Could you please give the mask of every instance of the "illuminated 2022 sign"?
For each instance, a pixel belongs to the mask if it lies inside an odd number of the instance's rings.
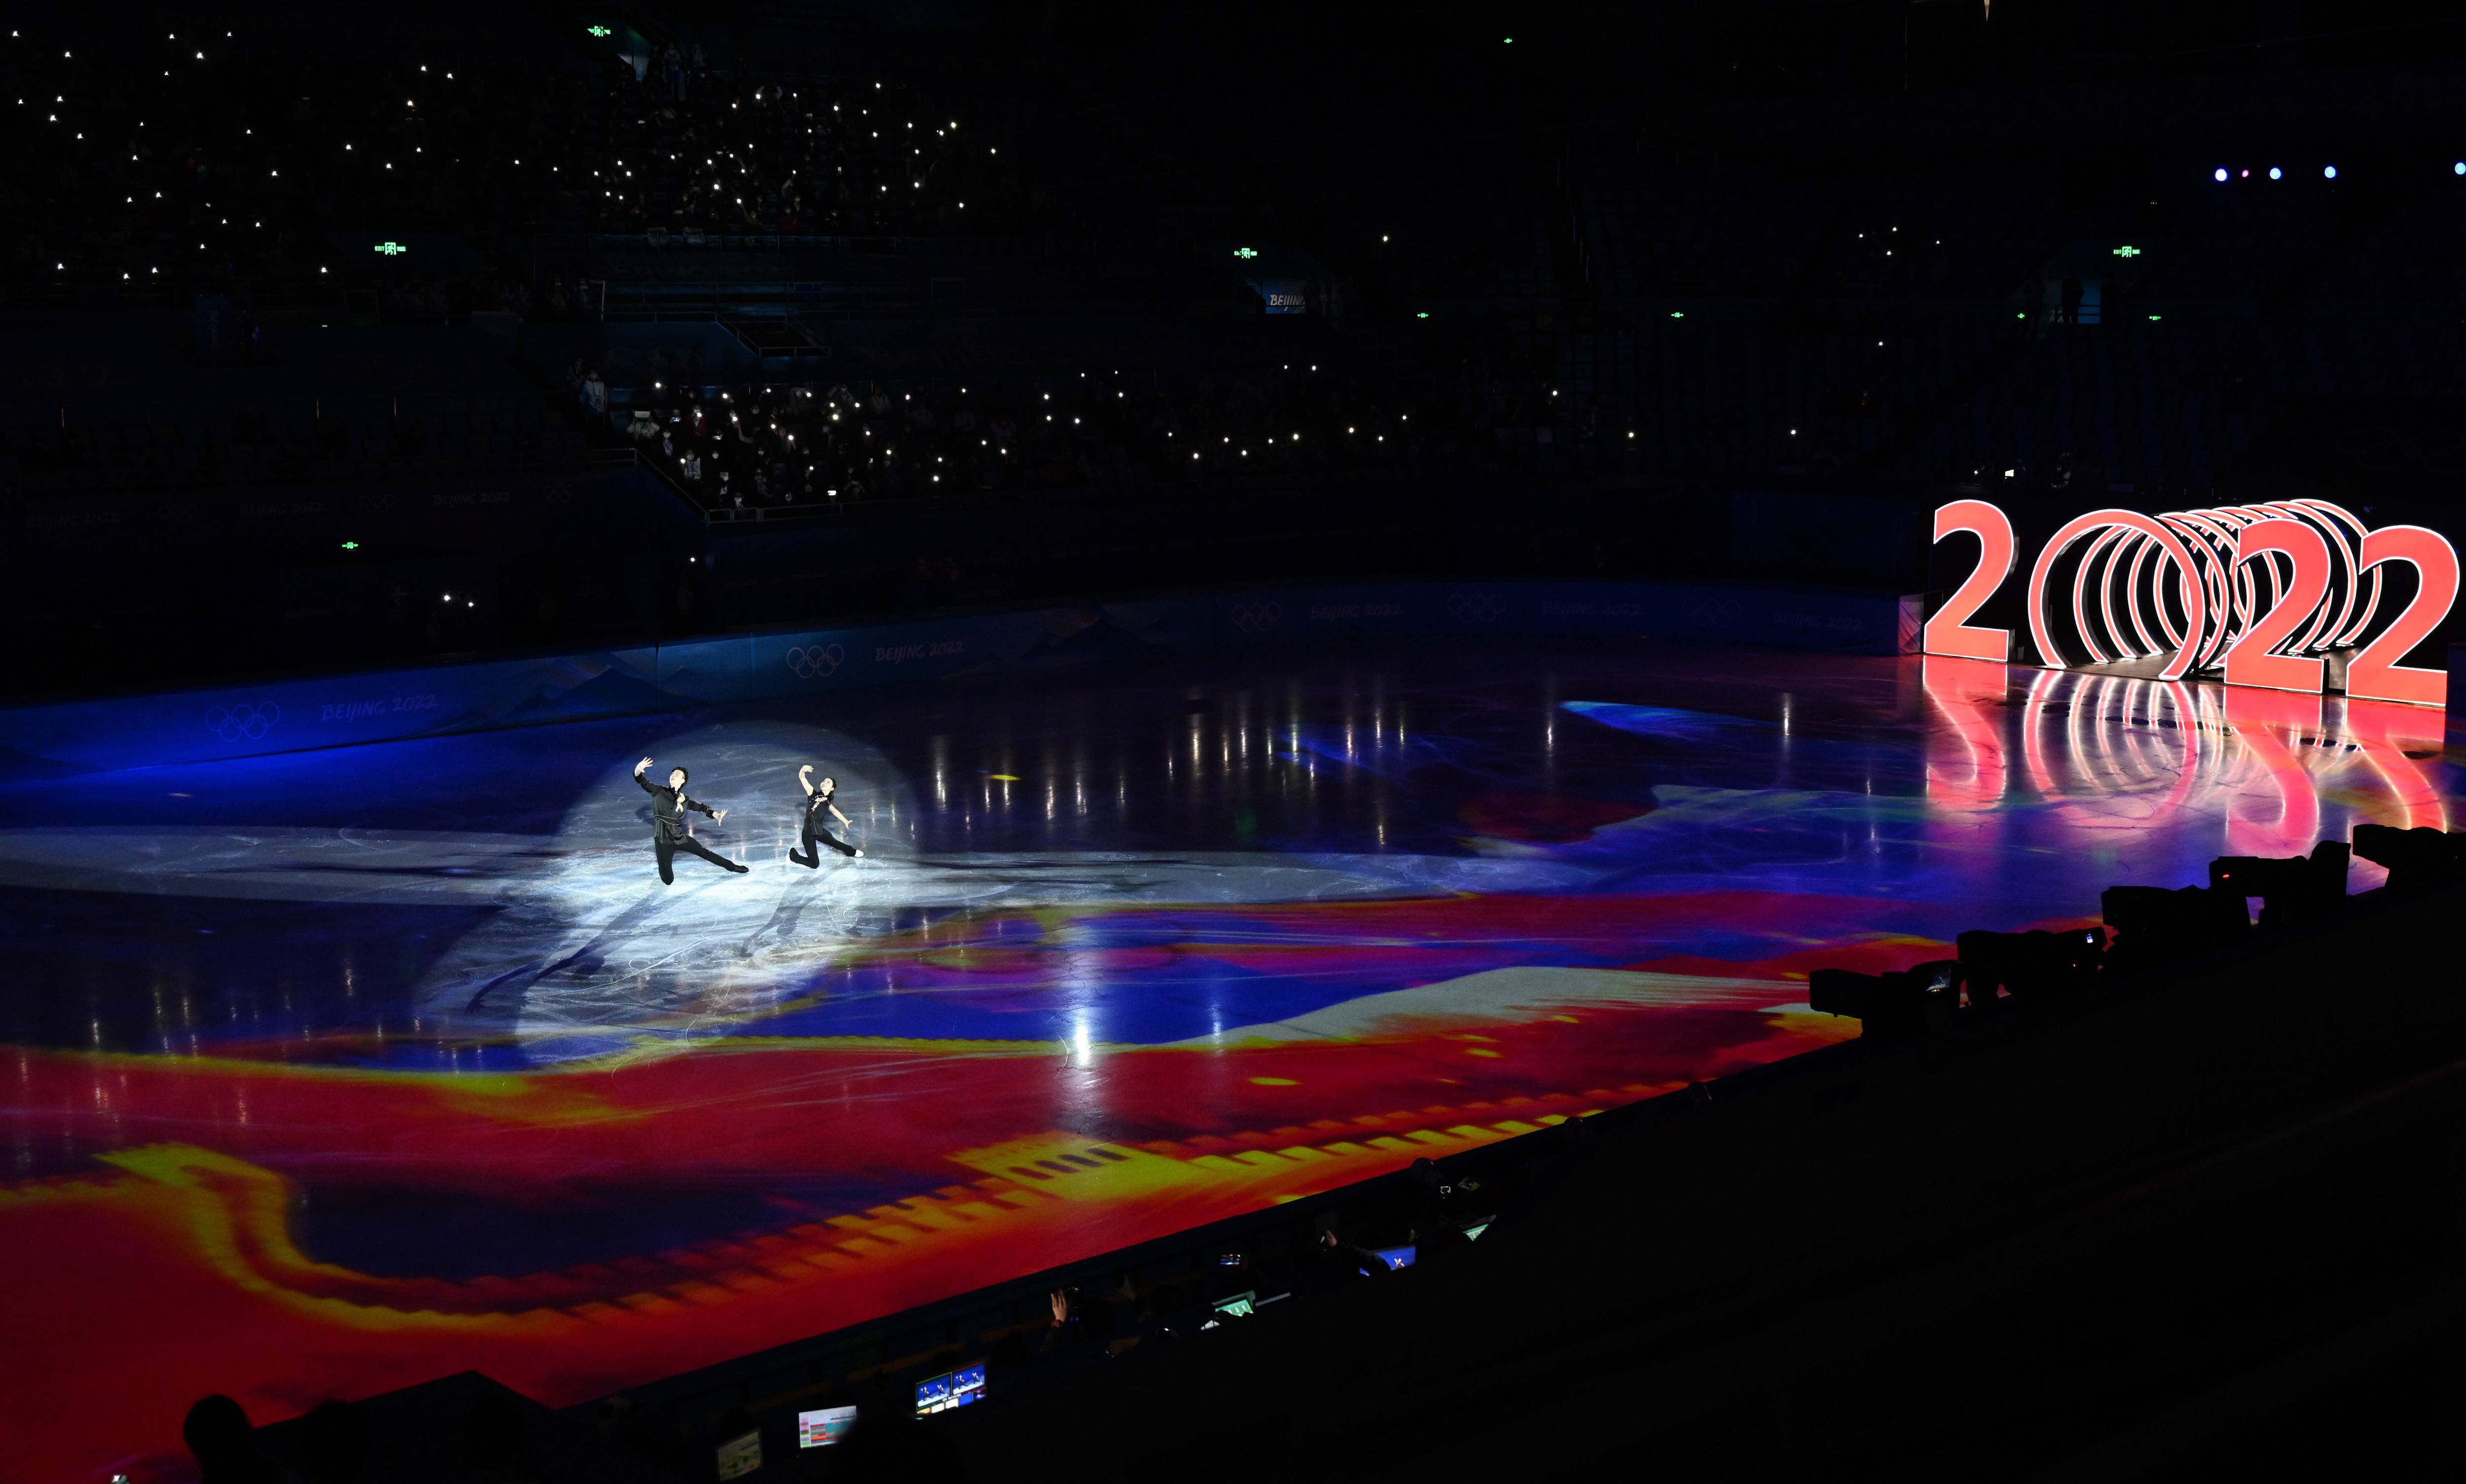
[[[2040,662],[2056,669],[2167,655],[2159,680],[2175,681],[2196,671],[2217,671],[2228,684],[2316,693],[2326,688],[2326,654],[2346,650],[2345,691],[2352,697],[2435,706],[2447,703],[2447,672],[2396,663],[2446,620],[2459,587],[2459,559],[2447,538],[2426,528],[2397,525],[2368,531],[2355,515],[2326,501],[2298,500],[2154,515],[2112,508],[2089,512],[2068,522],[2042,547],[2029,570],[2027,613]],[[2009,518],[1990,502],[1962,499],[1935,511],[1934,539],[1967,530],[1983,542],[1980,563],[1923,629],[1922,648],[1932,654],[2002,662],[2011,659],[2011,631],[1967,622],[2012,573],[2017,550]],[[2413,596],[2394,614],[2382,602],[2390,563],[2410,565],[2416,576]]]

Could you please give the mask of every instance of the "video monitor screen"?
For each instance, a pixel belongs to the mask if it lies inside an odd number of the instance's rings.
[[[1230,1316],[1246,1316],[1255,1312],[1255,1291],[1250,1291],[1217,1300],[1212,1307],[1216,1312]]]
[[[797,1413],[797,1435],[800,1449],[831,1446],[842,1441],[855,1423],[858,1409],[853,1405],[804,1411]]]
[[[740,1478],[762,1469],[762,1457],[759,1429],[723,1443],[717,1450],[717,1475],[723,1481]]]
[[[916,1391],[916,1413],[922,1416],[964,1406],[982,1399],[985,1387],[985,1364],[980,1362],[951,1373],[939,1375],[918,1384]]]
[[[1413,1264],[1416,1260],[1417,1250],[1414,1246],[1409,1245],[1391,1248],[1377,1249],[1376,1253],[1387,1266],[1390,1270],[1399,1270]]]

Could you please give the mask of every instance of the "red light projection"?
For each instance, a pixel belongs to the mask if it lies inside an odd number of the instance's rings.
[[[2009,678],[2005,663],[1930,654],[1921,660],[1922,686],[1930,702],[1949,722],[1959,749],[1929,747],[1926,762],[1927,796],[1940,807],[1961,810],[1992,810],[2001,806],[2006,791],[2008,767],[2001,716]]]

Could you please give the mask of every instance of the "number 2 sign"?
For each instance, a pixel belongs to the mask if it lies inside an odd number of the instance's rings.
[[[2353,514],[2326,501],[2299,500],[2153,515],[2115,508],[2091,511],[2065,524],[2041,549],[2029,571],[2027,613],[2040,662],[2057,669],[2165,655],[2161,680],[2216,671],[2229,684],[2319,694],[2325,687],[2330,653],[2346,650],[2345,692],[2359,698],[2445,707],[2447,672],[2397,663],[2446,620],[2459,589],[2459,561],[2448,539],[2426,527],[2395,526],[2368,531]],[[1967,531],[1982,542],[1980,561],[1922,630],[1926,653],[2002,662],[2010,660],[2011,631],[1968,622],[2016,567],[2016,541],[2006,513],[1985,501],[1962,499],[1935,511],[1934,540]],[[2400,612],[2384,613],[2385,578],[2392,562],[2412,568],[2416,591]]]

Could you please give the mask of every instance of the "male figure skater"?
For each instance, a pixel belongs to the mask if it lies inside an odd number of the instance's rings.
[[[824,810],[838,820],[842,830],[852,832],[851,821],[832,801],[836,792],[835,778],[825,776],[818,787],[811,778],[813,764],[800,767],[799,781],[806,795],[801,840],[802,854],[791,851],[790,860],[818,869],[819,843],[827,844],[850,858],[863,857],[863,851],[833,837],[819,818]]]
[[[718,823],[724,821],[726,810],[715,811],[684,794],[688,771],[682,767],[673,768],[666,785],[654,785],[644,776],[654,759],[645,756],[633,772],[638,784],[653,798],[654,822],[654,844],[659,873],[663,884],[673,885],[672,854],[680,848],[740,874],[751,868],[716,854],[692,838],[686,831],[684,815],[686,810],[700,811]]]

